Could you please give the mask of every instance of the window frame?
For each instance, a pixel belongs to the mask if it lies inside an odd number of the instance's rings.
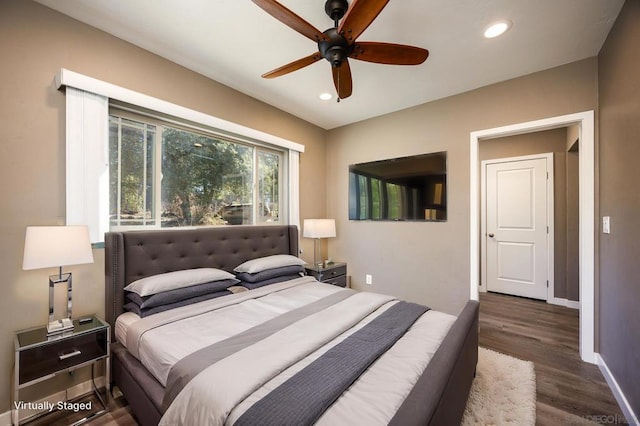
[[[154,139],[152,172],[154,184],[153,189],[152,209],[153,213],[150,222],[160,222],[161,207],[158,202],[159,193],[155,183],[158,178],[159,168],[158,160],[162,158],[156,155],[158,139],[157,124],[148,122],[140,122],[129,116],[114,116],[110,111],[108,115],[109,127],[111,126],[111,118],[114,117],[118,119],[121,126],[122,120],[134,121],[143,125],[144,142],[145,148],[142,150],[146,153],[148,127],[154,126],[155,140]],[[123,225],[120,223],[121,207],[121,189],[122,191],[121,167],[122,163],[121,156],[122,151],[121,146],[122,142],[121,137],[121,128],[119,128],[118,139],[118,186],[116,198],[116,212],[118,225],[113,226],[111,223],[114,219],[109,216],[109,230],[114,231],[155,229],[156,225],[146,225],[147,220],[146,217],[141,218],[143,225]],[[147,180],[146,166],[143,173],[145,187]],[[109,207],[111,210],[111,188],[109,188]],[[111,163],[109,165],[110,174],[113,167]],[[145,207],[146,205],[146,191],[144,191]],[[146,154],[143,162],[147,164]],[[110,157],[110,143],[108,148]]]
[[[168,127],[210,138],[244,146],[252,149],[252,222],[248,224],[243,223],[242,226],[263,225],[280,225],[290,223],[289,213],[290,209],[289,204],[290,200],[285,184],[289,179],[289,169],[287,159],[287,150],[266,143],[239,137],[231,137],[208,127],[113,102],[109,102],[108,117],[110,123],[112,117],[133,121],[144,124],[145,129],[150,125],[155,127],[155,138],[153,150],[153,191],[154,195],[153,206],[153,215],[155,224],[143,225],[112,225],[109,219],[109,231],[117,231],[163,229],[161,220],[162,210],[162,156],[163,134],[164,128]],[[259,196],[259,175],[258,158],[260,152],[278,155],[278,185],[279,211],[278,221],[272,222],[258,222]],[[225,225],[196,225],[180,226],[179,228],[194,228],[206,226],[235,226],[227,224]],[[120,177],[118,177],[119,186],[118,190],[120,194],[121,185]],[[120,215],[119,209],[116,214]]]

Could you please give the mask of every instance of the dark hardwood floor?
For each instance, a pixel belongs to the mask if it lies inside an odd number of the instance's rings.
[[[492,293],[480,293],[480,328],[479,341],[481,346],[525,360],[533,361],[535,366],[537,387],[537,425],[574,425],[600,423],[625,423],[624,417],[598,367],[581,361],[579,353],[579,314],[577,310],[549,304],[545,302]]]
[[[535,365],[537,388],[537,425],[578,425],[599,423],[625,423],[624,417],[597,366],[582,362],[579,355],[578,336],[579,319],[577,310],[551,305],[545,302],[491,293],[482,293],[480,297],[480,346],[510,355],[520,359],[533,361]],[[124,399],[120,397],[112,401],[111,412],[88,423],[92,426],[116,425],[125,426],[137,426]],[[33,425],[69,425],[75,420],[71,415],[53,414],[33,423]]]

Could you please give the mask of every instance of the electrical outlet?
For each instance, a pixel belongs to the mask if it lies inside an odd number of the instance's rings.
[[[372,285],[372,275],[368,274],[366,274],[365,277],[365,283],[369,285]]]

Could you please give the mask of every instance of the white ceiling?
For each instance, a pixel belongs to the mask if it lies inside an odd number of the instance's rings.
[[[359,41],[379,41],[413,45],[428,49],[431,54],[424,64],[416,66],[390,66],[350,60],[353,77],[353,96],[341,101],[321,101],[317,96],[323,92],[335,93],[329,63],[323,60],[293,73],[271,80],[261,79],[263,73],[313,53],[317,50],[315,43],[287,27],[247,0],[38,0],[38,2],[118,37],[326,129],[330,129],[491,84],[597,55],[624,2],[619,0],[392,0],[368,29],[359,37]],[[334,25],[324,12],[324,0],[305,1],[282,0],[281,3],[322,31]],[[513,21],[512,29],[498,39],[484,39],[481,34],[488,24],[501,18]]]

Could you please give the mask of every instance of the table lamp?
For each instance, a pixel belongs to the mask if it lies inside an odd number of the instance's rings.
[[[59,268],[58,274],[49,276],[49,323],[47,327],[48,335],[61,333],[74,327],[71,321],[72,309],[72,276],[71,272],[62,273],[63,266],[93,263],[93,255],[87,226],[28,226],[26,230],[23,264],[23,270],[41,269],[55,267]],[[62,320],[54,320],[54,285],[60,283],[67,283],[67,317]]]
[[[305,219],[303,223],[303,236],[309,238],[314,238],[314,266],[318,267],[322,267],[322,261],[317,258],[320,251],[320,239],[325,238],[336,237],[335,219]]]

